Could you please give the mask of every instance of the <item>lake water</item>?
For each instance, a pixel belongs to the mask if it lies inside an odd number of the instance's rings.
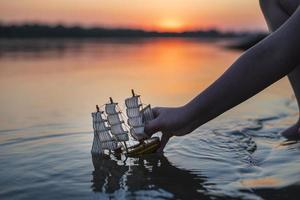
[[[287,142],[280,135],[281,131],[296,122],[298,111],[291,89],[285,78],[255,97],[198,129],[188,136],[171,139],[165,150],[164,155],[149,155],[125,160],[111,159],[92,159],[90,152],[93,136],[91,116],[96,104],[103,105],[111,96],[123,106],[123,100],[130,95],[131,88],[141,95],[144,103],[149,103],[153,106],[180,106],[204,89],[226,70],[229,66],[242,52],[223,49],[221,42],[190,39],[159,39],[117,40],[0,40],[0,199],[184,199],[298,199],[300,185],[300,144],[296,142]]]

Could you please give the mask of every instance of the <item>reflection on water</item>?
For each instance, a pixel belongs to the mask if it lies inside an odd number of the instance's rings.
[[[275,186],[275,187],[281,184],[281,180],[279,180],[273,177],[264,177],[262,178],[254,179],[250,179],[243,181],[242,180],[242,185],[243,184],[248,187],[270,187]]]
[[[0,99],[1,107],[0,126],[5,129],[34,126],[38,124],[52,124],[72,122],[83,124],[86,128],[91,124],[85,114],[93,110],[95,104],[107,102],[108,95],[121,102],[130,92],[131,87],[142,94],[144,101],[157,105],[177,105],[182,104],[200,91],[225,70],[226,64],[231,62],[238,53],[234,52],[225,53],[218,46],[205,42],[191,40],[169,39],[156,39],[134,41],[130,40],[114,41],[95,41],[91,40],[85,41],[53,41],[49,42],[45,41],[2,41],[3,46],[9,46],[0,50],[1,58],[0,89],[3,94]],[[19,49],[20,42],[22,46],[31,46],[31,50],[24,52]],[[62,52],[51,46],[60,46],[64,46]],[[6,49],[17,49],[17,51],[10,50]]]
[[[300,174],[299,168],[300,160],[299,154],[300,146],[298,142],[286,142],[279,134],[282,130],[295,122],[298,115],[298,110],[294,99],[290,99],[291,91],[286,79],[269,88],[260,95],[201,127],[188,136],[171,139],[163,155],[152,155],[134,158],[91,158],[90,151],[93,137],[90,113],[94,110],[95,105],[107,102],[110,95],[122,106],[124,98],[130,95],[131,87],[144,96],[142,100],[155,106],[174,106],[184,104],[216,79],[238,56],[240,52],[224,50],[218,45],[218,41],[204,41],[192,39],[156,38],[158,39],[119,40],[0,40],[0,188],[0,199],[142,199],[221,199],[225,198],[250,199],[294,199],[298,197]]]
[[[93,191],[111,194],[122,191],[122,192],[133,191],[133,195],[137,198],[157,197],[164,198],[173,198],[180,199],[187,198],[198,199],[206,196],[205,193],[200,193],[205,189],[200,185],[203,183],[204,177],[200,177],[187,170],[180,169],[172,165],[164,155],[147,155],[146,156],[134,158],[128,158],[127,162],[119,163],[115,160],[101,157],[93,157],[93,163],[94,167],[92,185]]]

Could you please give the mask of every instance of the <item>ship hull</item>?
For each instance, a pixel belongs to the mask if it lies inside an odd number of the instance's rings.
[[[144,142],[137,145],[132,146],[128,148],[127,156],[137,156],[146,154],[155,153],[159,147],[160,146],[160,142],[158,137],[154,137],[149,139],[144,141]]]

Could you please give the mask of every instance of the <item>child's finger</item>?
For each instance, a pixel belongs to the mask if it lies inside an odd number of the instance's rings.
[[[160,107],[154,107],[156,108],[152,108],[152,113],[153,111],[154,118],[157,118],[159,114]]]
[[[168,142],[170,138],[171,137],[167,134],[163,134],[161,140],[159,150],[158,148],[157,153],[162,153],[163,151],[163,150]]]
[[[145,124],[145,133],[150,137],[155,133],[159,131],[160,131],[161,125],[160,123],[160,119],[159,118],[155,118],[155,119],[150,121]]]

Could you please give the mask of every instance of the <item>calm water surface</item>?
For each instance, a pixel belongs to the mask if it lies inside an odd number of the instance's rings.
[[[242,53],[223,49],[219,42],[183,39],[164,39],[126,40],[20,40],[10,41],[0,40],[0,199],[173,199],[296,199],[300,193],[300,144],[296,142],[286,142],[279,133],[297,120],[298,110],[287,80],[282,80],[259,95],[198,129],[188,136],[171,139],[163,155],[153,155],[119,160],[115,158],[109,160],[92,158],[90,152],[93,136],[90,113],[94,110],[95,105],[106,103],[110,95],[123,106],[123,99],[130,95],[131,87],[142,95],[143,102],[156,106],[176,106],[184,104],[216,79]]]

